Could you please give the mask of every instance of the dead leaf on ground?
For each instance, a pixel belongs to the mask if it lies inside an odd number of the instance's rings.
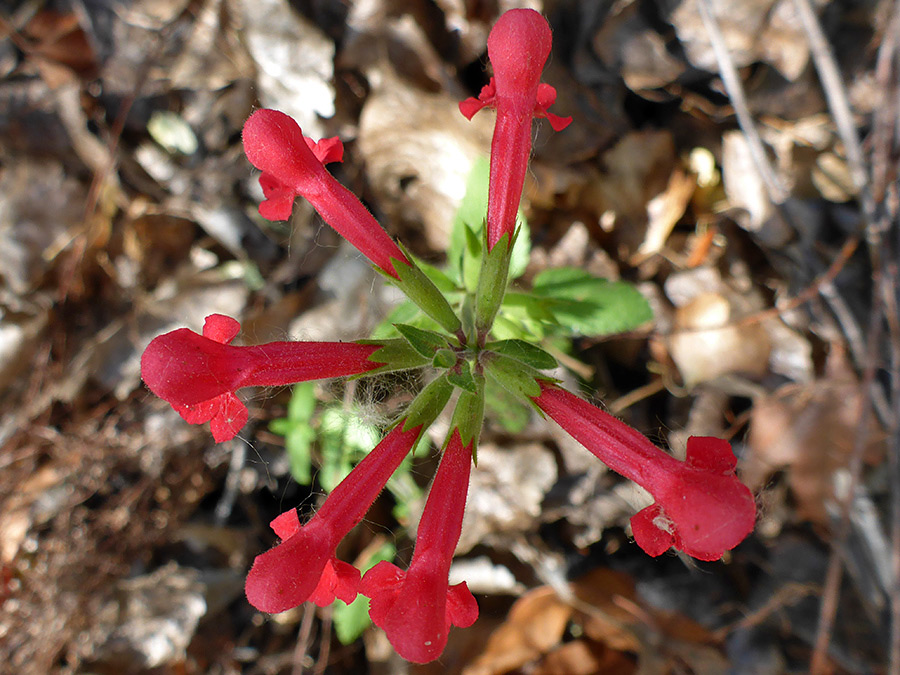
[[[752,451],[743,464],[742,477],[752,490],[760,490],[776,471],[785,470],[797,507],[797,516],[823,525],[828,519],[826,504],[834,499],[834,480],[836,470],[847,466],[859,430],[860,410],[863,400],[859,382],[840,347],[833,344],[829,357],[827,376],[806,384],[785,386],[771,395],[754,401],[748,441]],[[871,460],[880,453],[883,441],[869,416],[870,437],[864,455]]]
[[[560,642],[574,610],[561,600],[551,587],[540,587],[525,594],[514,604],[505,621],[490,637],[484,651],[473,663],[463,670],[463,675],[501,675],[523,666],[547,653]]]

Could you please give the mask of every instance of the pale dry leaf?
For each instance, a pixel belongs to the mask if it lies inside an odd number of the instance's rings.
[[[676,310],[673,334],[668,338],[668,349],[687,387],[731,373],[742,373],[759,376],[767,372],[771,346],[765,329],[756,323],[740,326],[730,323],[732,310],[728,299],[720,294],[711,292],[698,295],[685,305]]]
[[[722,135],[722,161],[723,183],[729,206],[746,211],[747,217],[738,217],[738,223],[745,229],[752,232],[759,231],[772,214],[773,210],[765,185],[753,161],[748,143],[740,131],[730,131]]]
[[[533,530],[536,526],[545,494],[556,481],[557,469],[553,455],[541,444],[531,443],[512,447],[506,451],[492,444],[481,444],[478,449],[478,471],[474,471],[470,483],[462,534],[457,549],[459,553],[465,553],[489,535],[502,537]]]
[[[488,155],[493,118],[490,113],[483,113],[468,121],[459,113],[457,100],[443,93],[431,94],[412,88],[398,78],[388,66],[368,72],[375,88],[365,105],[360,118],[359,147],[382,207],[391,220],[422,226],[429,245],[439,251],[446,248],[455,214],[464,195],[469,174],[476,158]]]
[[[664,190],[649,201],[646,206],[647,218],[647,227],[643,241],[639,247],[636,256],[632,259],[632,264],[638,263],[642,260],[661,251],[674,227],[684,214],[697,186],[694,176],[680,169],[676,169],[672,174]]]
[[[778,69],[785,78],[793,81],[804,71],[809,57],[808,43],[800,22],[795,15],[793,0],[718,0],[712,4],[728,51],[736,66],[741,67],[760,61],[765,61]],[[699,13],[699,0],[681,0],[669,17],[688,59],[694,66],[710,72],[718,72],[718,66],[707,31]]]
[[[335,45],[317,26],[294,10],[291,5],[280,0],[239,0],[240,17],[243,22],[243,35],[249,52],[257,67],[258,96],[264,106],[285,112],[296,120],[305,134],[318,140],[324,131],[319,117],[330,118],[335,114],[333,85]]]

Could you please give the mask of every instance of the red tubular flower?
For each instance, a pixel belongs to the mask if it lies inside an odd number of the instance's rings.
[[[533,399],[543,411],[613,470],[641,485],[652,494],[657,502],[632,516],[631,523],[636,543],[650,556],[659,556],[671,546],[700,560],[716,560],[743,540],[754,528],[756,508],[752,493],[735,475],[736,460],[727,441],[710,437],[691,437],[688,442],[686,460],[682,462],[663,452],[636,430],[578,397],[547,382],[541,382],[542,393]]]
[[[233,438],[249,419],[246,407],[234,394],[237,389],[248,386],[279,386],[304,381],[365,373],[382,365],[368,359],[381,345],[332,342],[276,342],[253,346],[229,346],[240,330],[240,322],[223,315],[213,314],[206,318],[202,336],[184,327],[159,336],[148,345],[141,358],[141,375],[151,391],[168,402],[188,423],[197,424],[210,421],[214,438],[218,443]]]
[[[352,566],[335,558],[335,549],[343,537],[358,524],[417,439],[422,428],[421,424],[404,432],[402,421],[374,448],[330,494],[321,508],[306,525],[301,527],[295,509],[282,514],[270,524],[282,542],[267,552],[257,556],[247,577],[245,589],[248,602],[261,611],[275,613],[290,609],[310,600],[321,607],[330,604],[337,597],[349,604],[356,598],[360,572]]]
[[[262,171],[260,183],[267,200],[259,206],[260,215],[270,220],[285,220],[290,216],[294,199],[299,195],[307,199],[324,220],[383,271],[395,279],[400,279],[393,265],[392,259],[408,265],[409,262],[399,248],[355,195],[342,185],[325,169],[324,164],[342,160],[343,146],[338,138],[323,139],[317,143],[304,136],[298,124],[288,115],[276,110],[262,109],[253,113],[244,124],[242,135],[245,153],[251,164]]]
[[[476,98],[470,98],[459,103],[460,112],[469,120],[479,110],[488,106],[496,108],[497,116],[492,143],[487,224],[488,245],[491,250],[504,234],[513,235],[531,147],[531,121],[533,117],[547,118],[555,131],[560,131],[571,123],[572,117],[560,117],[547,111],[556,99],[556,90],[551,86],[540,82],[541,72],[551,50],[552,36],[548,22],[537,12],[530,9],[514,9],[502,14],[492,29],[487,40],[488,54],[495,74]]]
[[[427,663],[439,657],[446,645],[451,624],[463,628],[473,624],[478,615],[477,603],[464,582],[448,587],[448,577],[452,557],[460,536],[470,473],[472,445],[464,446],[459,431],[454,430],[443,456],[418,527],[415,551],[408,570],[404,572],[390,562],[381,562],[364,574],[359,591],[371,599],[370,616],[373,622],[385,631],[390,642],[404,659],[418,663]]]

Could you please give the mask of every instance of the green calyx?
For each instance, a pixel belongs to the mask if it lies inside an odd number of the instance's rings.
[[[447,336],[437,332],[420,328],[408,324],[396,323],[393,324],[396,329],[417,353],[430,360],[433,359],[436,353],[441,350],[446,350],[452,347]]]
[[[460,330],[462,323],[445,297],[432,281],[413,261],[413,257],[401,246],[403,252],[409,260],[409,264],[392,259],[393,266],[399,279],[385,275],[413,302],[427,315],[433,319],[451,334],[457,334]]]
[[[375,374],[417,368],[428,364],[431,359],[423,355],[413,348],[407,340],[402,338],[379,340],[358,340],[359,344],[376,344],[381,346],[369,356],[368,360],[375,363],[380,363],[384,365],[355,377],[360,377]]]
[[[441,375],[426,386],[416,397],[407,409],[403,425],[403,431],[407,431],[417,426],[421,425],[424,429],[431,425],[438,417],[446,405],[453,391],[453,385],[449,383],[445,375]]]
[[[482,427],[484,412],[484,376],[477,374],[473,377],[475,385],[475,392],[464,390],[460,392],[450,425],[451,434],[454,428],[458,429],[464,446],[472,446],[474,455],[477,442]]]
[[[508,391],[529,401],[540,395],[541,390],[538,379],[548,379],[539,370],[518,359],[496,352],[484,352],[481,359],[486,374]]]
[[[517,360],[535,369],[544,370],[555,368],[559,365],[553,356],[539,347],[529,342],[518,339],[510,339],[488,343],[484,346],[485,350],[506,356]]]
[[[509,235],[505,234],[490,251],[484,243],[484,251],[477,286],[475,304],[475,326],[479,342],[483,343],[492,326],[503,299],[508,281],[511,241]]]

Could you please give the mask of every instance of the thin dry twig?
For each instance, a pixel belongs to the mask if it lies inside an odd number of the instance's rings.
[[[868,330],[867,357],[863,380],[863,399],[853,451],[849,466],[849,487],[842,501],[841,519],[833,540],[825,580],[823,598],[810,670],[814,674],[827,672],[827,655],[836,616],[845,547],[850,528],[850,509],[862,470],[862,456],[869,433],[867,418],[869,408],[875,404],[875,375],[878,368],[884,319],[888,316],[888,328],[893,333],[891,315],[897,316],[892,294],[896,293],[896,277],[890,270],[888,263],[897,264],[893,258],[884,255],[884,235],[896,218],[887,216],[884,189],[877,184],[874,191],[883,197],[880,204],[881,213],[876,216],[876,205],[871,198],[872,186],[870,182],[861,189],[863,214],[866,222],[866,236],[873,273],[872,306]],[[876,74],[880,76],[885,103],[875,121],[876,139],[882,145],[875,148],[873,162],[886,167],[886,155],[893,146],[889,133],[882,133],[888,123],[883,120],[884,111],[892,108],[890,73],[889,64],[893,61],[898,27],[898,9],[895,3],[887,35],[879,51]],[[900,675],[900,589],[897,585],[900,572],[900,510],[897,484],[892,484],[892,521],[894,579],[890,594],[891,610],[890,673]],[[896,380],[892,386],[892,402],[884,401],[888,412],[887,425],[894,430],[894,446],[896,442],[898,387]],[[834,115],[835,105],[842,105],[840,93],[836,94],[836,102],[831,99],[834,92],[844,92],[840,83],[831,93],[826,92]],[[890,452],[891,469],[895,469],[896,453]],[[816,40],[807,26],[811,44]],[[886,176],[886,170],[881,170],[880,181]],[[825,88],[825,77],[820,67],[820,74]],[[838,76],[836,67],[831,75]],[[848,144],[848,159],[852,151]],[[841,120],[835,115],[840,129]],[[795,0],[799,7],[803,0]]]
[[[891,584],[889,588],[890,615],[889,670],[890,675],[900,675],[900,415],[895,414],[889,429],[891,439],[888,450],[889,480],[891,487]],[[895,406],[900,402],[900,314],[898,298],[900,283],[900,273],[897,256],[900,255],[900,241],[894,241],[892,253],[885,268],[884,301],[889,335],[890,369],[892,386],[891,391],[891,398]],[[900,235],[900,224],[895,219],[894,223],[896,234]]]
[[[828,106],[837,128],[838,133],[844,145],[852,180],[862,196],[864,211],[871,213],[872,209],[869,191],[869,181],[861,144],[854,121],[846,89],[830,44],[826,38],[816,15],[813,10],[809,0],[794,0],[794,4],[808,39],[812,58],[825,94]]]
[[[751,158],[758,173],[765,185],[770,200],[776,207],[783,204],[788,199],[788,193],[768,159],[763,143],[748,107],[746,97],[735,64],[729,53],[721,30],[712,7],[712,0],[699,0],[698,7],[705,28],[709,36],[725,89],[734,107],[738,123],[748,143]]]

